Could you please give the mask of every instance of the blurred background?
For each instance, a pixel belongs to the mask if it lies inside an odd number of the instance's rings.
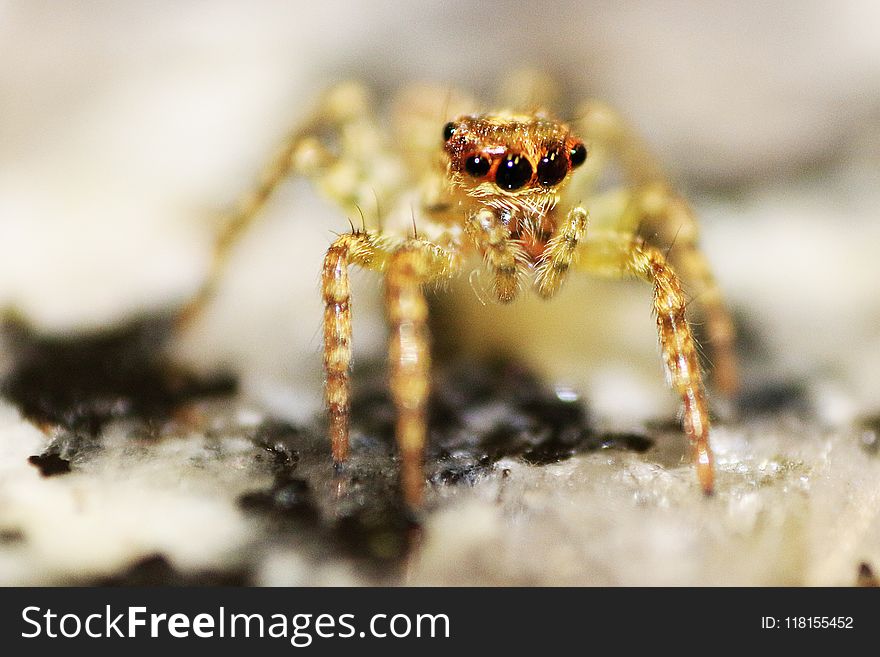
[[[757,2],[587,0],[372,2],[352,0],[296,1],[0,1],[0,308],[17,312],[44,332],[61,333],[92,331],[182,303],[203,281],[217,227],[278,144],[329,84],[346,79],[364,80],[380,99],[411,82],[431,81],[490,97],[509,71],[530,66],[556,78],[569,102],[593,96],[615,105],[648,140],[701,215],[704,247],[750,345],[745,357],[746,384],[795,381],[807,387],[823,424],[840,427],[880,409],[880,263],[880,5],[872,0]],[[273,413],[308,418],[318,412],[321,387],[319,269],[325,248],[348,219],[301,180],[281,187],[262,218],[237,248],[217,296],[198,325],[177,340],[177,357],[201,368],[231,367],[241,375],[245,392]],[[499,321],[498,307],[483,309],[469,297],[463,301],[461,349],[497,344],[513,350],[564,384],[582,386],[594,411],[621,427],[673,411],[675,402],[663,383],[645,288],[580,280],[555,304],[513,306],[523,323]],[[558,517],[539,509],[537,525],[551,538],[581,523],[586,534],[576,548],[599,560],[603,549],[582,509],[605,508],[613,540],[633,549],[641,569],[628,562],[581,581],[569,555],[530,534],[523,550],[557,555],[559,580],[539,573],[527,582],[701,583],[669,571],[668,535],[689,536],[691,513],[651,520],[657,541],[631,537],[645,529],[645,515],[620,520],[632,493],[624,487],[620,500],[598,508],[588,492]],[[876,492],[814,508],[799,539],[799,561],[782,552],[777,564],[803,564],[833,541],[835,518],[863,529],[877,555],[878,516],[857,516],[880,498]],[[818,564],[811,577],[783,569],[783,578],[727,562],[734,542],[715,541],[710,572],[726,572],[731,583],[849,583],[853,559]],[[358,358],[381,357],[384,336],[377,277],[356,277],[356,346]],[[468,526],[505,528],[489,507],[447,513],[434,522],[466,551],[483,539],[457,536]],[[732,497],[723,531],[746,533],[761,507],[789,528],[779,497],[758,502]],[[445,582],[448,545],[441,545],[424,581]],[[861,456],[855,450],[831,491],[843,495]],[[739,459],[750,450],[721,428],[720,445]],[[758,555],[777,548],[773,533],[751,546]],[[785,429],[761,453],[786,452]],[[236,527],[231,505],[214,527]],[[875,491],[876,466],[858,475]],[[534,470],[534,476],[552,489],[554,476]],[[586,368],[580,356],[590,350],[598,363]],[[198,564],[199,545],[180,554]],[[696,546],[683,537],[678,557]],[[95,528],[109,515],[98,507]],[[278,572],[293,572],[283,559]]]

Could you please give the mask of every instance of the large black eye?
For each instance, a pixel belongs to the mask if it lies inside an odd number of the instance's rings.
[[[480,155],[474,155],[466,159],[464,167],[468,174],[474,177],[484,177],[489,171],[491,164],[490,160],[484,156]]]
[[[496,184],[503,189],[510,190],[518,189],[524,185],[531,179],[532,173],[531,165],[527,159],[518,154],[507,154],[500,164],[495,176]]]
[[[443,131],[443,135],[444,141],[448,141],[454,135],[456,128],[455,124],[453,122],[449,122],[444,126]]]
[[[569,156],[573,167],[581,166],[587,158],[587,151],[583,143],[579,142],[569,150]]]
[[[557,150],[551,150],[544,155],[537,164],[537,178],[541,185],[548,186],[552,186],[558,184],[564,179],[568,172],[568,162],[563,153]]]

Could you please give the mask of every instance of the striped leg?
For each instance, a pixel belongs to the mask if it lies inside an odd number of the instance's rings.
[[[401,476],[404,499],[410,507],[417,508],[421,503],[423,484],[422,460],[427,431],[427,403],[430,371],[429,332],[427,324],[427,306],[422,287],[426,282],[450,277],[459,270],[459,258],[452,252],[430,242],[414,239],[401,243],[381,238],[374,232],[345,234],[336,239],[325,256],[322,274],[322,293],[324,304],[324,340],[325,398],[329,422],[329,434],[334,461],[338,465],[347,459],[349,446],[350,383],[352,327],[348,268],[351,264],[385,273],[385,298],[391,332],[389,346],[390,389],[397,413],[396,436],[401,458]]]
[[[714,487],[713,457],[709,441],[709,415],[696,346],[685,315],[686,299],[677,276],[660,250],[631,235],[617,233],[594,236],[582,254],[581,263],[585,270],[611,276],[634,275],[651,284],[654,292],[653,303],[662,355],[670,383],[682,399],[684,431],[690,443],[700,485],[706,494],[712,494]]]
[[[392,256],[386,273],[385,286],[386,307],[391,331],[389,345],[390,388],[397,412],[396,436],[401,458],[401,482],[405,500],[413,508],[421,504],[423,484],[423,454],[427,433],[426,409],[429,391],[430,361],[429,333],[427,324],[428,310],[421,285],[425,277],[424,260],[420,252],[413,248],[403,248]]]
[[[424,484],[423,457],[427,436],[427,405],[430,386],[430,336],[428,324],[428,308],[423,289],[425,282],[449,277],[458,270],[458,259],[450,252],[428,242],[412,240],[390,255],[385,274],[385,301],[390,328],[389,347],[390,389],[397,413],[396,436],[401,459],[401,485],[405,501],[412,508],[418,508],[422,502]]]
[[[711,351],[713,367],[712,377],[719,389],[727,395],[734,395],[738,386],[738,371],[734,352],[735,328],[716,281],[705,257],[699,247],[697,222],[693,211],[681,196],[674,192],[657,160],[646,144],[615,110],[598,101],[588,101],[580,107],[576,127],[589,146],[590,155],[584,167],[578,184],[585,197],[589,196],[604,169],[613,161],[619,163],[629,188],[630,202],[615,228],[622,232],[637,232],[647,241],[665,252],[688,287],[706,324],[708,346]]]
[[[325,376],[325,399],[329,423],[329,434],[334,462],[339,465],[347,458],[349,446],[350,382],[352,329],[350,295],[349,265],[356,261],[364,264],[372,261],[376,250],[372,234],[366,233],[352,233],[339,236],[328,250],[323,263],[321,286],[324,305],[323,334],[323,357]]]
[[[712,358],[712,376],[719,390],[728,395],[734,395],[738,387],[738,371],[735,353],[735,328],[719,287],[705,256],[699,247],[698,225],[693,211],[684,199],[664,185],[653,185],[643,190],[640,196],[642,222],[641,233],[666,252],[670,261],[688,284],[690,294],[695,301],[700,315],[705,321],[705,335]]]

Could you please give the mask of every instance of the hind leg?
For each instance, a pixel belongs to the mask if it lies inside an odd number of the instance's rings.
[[[205,282],[179,312],[176,324],[184,330],[198,318],[215,292],[234,247],[258,218],[275,191],[288,178],[299,175],[313,178],[324,193],[340,203],[347,212],[354,212],[362,205],[367,213],[378,204],[377,198],[385,188],[365,182],[360,172],[371,168],[360,161],[369,157],[380,158],[386,156],[383,152],[366,154],[359,151],[359,143],[375,143],[375,127],[369,122],[368,101],[365,91],[357,84],[341,84],[327,91],[310,117],[283,142],[261,173],[254,187],[239,198],[235,208],[226,219],[215,242]],[[369,188],[370,199],[363,198],[365,188]]]

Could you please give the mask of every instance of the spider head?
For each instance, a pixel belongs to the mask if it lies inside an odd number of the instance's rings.
[[[446,124],[443,130],[444,148],[447,158],[447,173],[450,184],[481,203],[512,210],[544,211],[557,203],[559,191],[570,177],[571,171],[585,162],[587,152],[583,142],[572,134],[566,125],[539,114],[520,115],[506,114],[464,115]]]

